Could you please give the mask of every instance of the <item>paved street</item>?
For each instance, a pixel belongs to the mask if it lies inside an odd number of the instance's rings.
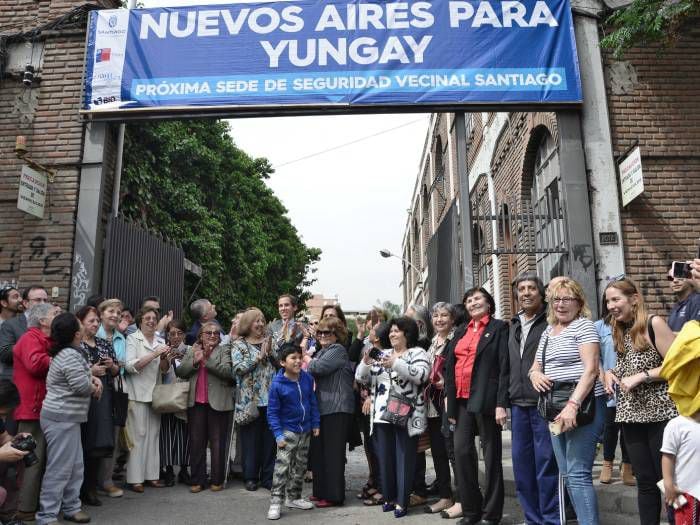
[[[181,525],[230,523],[235,524],[268,522],[266,516],[269,500],[269,492],[263,489],[252,493],[246,491],[240,481],[233,481],[227,489],[219,493],[205,491],[199,494],[191,494],[186,486],[180,485],[167,489],[147,489],[143,496],[126,490],[124,498],[112,500],[103,497],[104,506],[87,508],[95,523],[102,525],[123,525],[127,523],[138,525],[164,524]],[[346,506],[330,509],[302,511],[285,509],[280,523],[294,524],[322,523],[370,525],[399,523],[403,525],[433,523],[437,525],[449,525],[457,522],[444,520],[438,516],[430,517],[423,513],[422,508],[417,508],[405,518],[397,521],[391,513],[383,514],[380,507],[366,507],[354,496],[366,480],[363,451],[357,449],[349,454],[347,471],[348,489]],[[506,513],[513,514],[515,503],[513,498],[506,498]],[[428,457],[428,481],[433,478],[431,461]],[[503,523],[517,523],[509,515]],[[305,495],[310,492],[310,484],[305,484]]]

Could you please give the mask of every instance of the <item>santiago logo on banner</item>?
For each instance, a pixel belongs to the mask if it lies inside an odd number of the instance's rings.
[[[490,104],[579,103],[582,97],[569,0],[471,0],[392,2],[302,0],[297,2],[274,2],[150,9],[92,11],[88,35],[94,52],[88,54],[84,111],[202,107],[374,105],[385,107],[417,104],[451,106],[473,103]]]

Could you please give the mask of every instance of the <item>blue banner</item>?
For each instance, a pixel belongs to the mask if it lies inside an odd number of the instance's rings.
[[[561,104],[581,102],[582,98],[571,11],[568,0],[444,0],[395,2],[375,1],[306,0],[149,9],[92,11],[89,20],[83,110],[89,112],[153,109],[178,111],[202,108],[256,108],[352,106],[399,106],[414,105],[459,107],[468,104]]]

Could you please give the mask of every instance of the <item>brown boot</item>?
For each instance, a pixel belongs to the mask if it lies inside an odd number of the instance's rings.
[[[636,480],[632,470],[632,467],[630,463],[622,463],[621,468],[621,474],[622,480],[624,485],[631,486],[636,486]]]
[[[599,481],[603,484],[610,484],[612,481],[613,461],[604,460],[600,474]]]

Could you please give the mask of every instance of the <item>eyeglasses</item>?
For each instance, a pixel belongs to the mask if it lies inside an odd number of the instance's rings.
[[[334,335],[334,332],[330,331],[322,330],[317,331],[317,333],[318,337],[325,337]]]
[[[202,335],[210,337],[217,336],[218,336],[221,334],[217,331],[204,331],[206,332],[202,332]]]
[[[47,298],[43,298],[36,298],[27,300],[31,303],[49,303],[49,299]]]
[[[574,297],[554,297],[556,298],[552,298],[552,303],[555,304],[561,303],[561,304],[566,306],[578,301],[578,299]]]

